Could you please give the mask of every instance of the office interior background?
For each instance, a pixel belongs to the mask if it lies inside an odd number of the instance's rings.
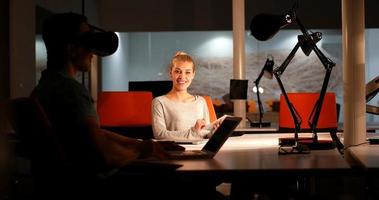
[[[198,67],[197,75],[191,88],[192,93],[211,95],[216,103],[222,103],[229,90],[229,81],[232,77],[232,0],[161,0],[157,1],[147,0],[88,0],[84,1],[72,0],[0,0],[0,7],[0,84],[0,100],[24,96],[28,96],[38,80],[45,63],[44,47],[40,37],[40,25],[44,17],[53,12],[83,12],[83,1],[85,14],[89,18],[89,22],[102,28],[118,32],[120,43],[118,51],[113,55],[99,60],[98,65],[96,91],[127,91],[129,81],[141,81],[168,80],[167,71],[167,63],[177,50],[185,51],[194,56]],[[251,20],[255,15],[264,12],[279,14],[286,12],[293,4],[294,0],[268,0],[264,1],[254,0],[245,0],[245,16],[246,32],[245,36],[246,54],[246,77],[249,81],[248,100],[256,100],[256,95],[252,92],[253,82],[262,68],[268,56],[273,56],[276,66],[280,65],[296,43],[296,37],[300,32],[295,24],[288,26],[269,41],[259,42],[249,34],[248,27]],[[337,102],[343,104],[341,16],[341,0],[325,0],[313,1],[299,0],[298,16],[309,30],[323,32],[323,38],[318,44],[319,48],[336,63],[327,90],[337,94]],[[316,92],[320,89],[325,70],[313,52],[308,58],[299,50],[283,76],[283,82],[288,92]],[[379,46],[379,21],[377,15],[379,2],[375,0],[365,0],[366,29],[365,36],[365,68],[366,82],[379,75],[379,58],[376,51]],[[281,93],[275,79],[270,80],[262,78],[260,85],[264,90],[262,96],[266,111],[272,110],[271,103],[278,100]],[[378,116],[367,114],[366,122],[379,122]],[[368,104],[379,106],[379,97],[375,97]],[[339,115],[339,121],[343,122],[343,108]],[[85,74],[85,81],[89,84],[90,74]],[[0,131],[5,126],[1,120]]]
[[[168,80],[167,64],[174,53],[179,50],[188,52],[195,58],[198,69],[196,77],[191,87],[191,92],[202,95],[210,95],[216,104],[223,104],[227,99],[229,88],[229,81],[232,77],[232,20],[231,1],[227,0],[217,1],[188,1],[184,2],[168,0],[158,2],[144,1],[139,2],[114,0],[60,1],[37,0],[25,2],[17,0],[13,1],[2,1],[3,28],[2,36],[4,43],[1,48],[1,82],[0,95],[1,99],[23,96],[27,96],[38,80],[46,62],[44,46],[40,36],[41,21],[52,12],[83,12],[89,18],[89,22],[104,28],[118,32],[120,40],[118,51],[112,56],[104,58],[99,61],[97,77],[97,91],[127,91],[129,81],[145,81]],[[281,31],[271,40],[262,42],[252,37],[247,29],[253,16],[263,12],[277,14],[284,14],[295,1],[288,0],[279,2],[269,1],[262,2],[249,0],[245,2],[245,15],[246,32],[245,36],[246,58],[246,77],[249,81],[248,100],[254,103],[248,111],[256,112],[256,96],[253,92],[253,83],[268,57],[273,57],[276,67],[282,63],[297,41],[296,36],[301,33],[294,24]],[[320,1],[316,3],[305,1],[299,1],[298,16],[309,31],[322,31],[323,37],[318,46],[326,55],[336,63],[327,90],[337,94],[337,102],[342,105],[343,87],[341,25],[341,1]],[[282,78],[287,92],[316,92],[320,89],[324,75],[324,68],[313,52],[309,57],[298,51]],[[379,74],[379,61],[376,54],[378,44],[379,24],[375,18],[375,9],[378,3],[366,0],[365,65],[366,83]],[[278,101],[281,92],[276,81],[263,78],[259,86],[265,90],[261,96],[266,111],[271,111],[273,102]],[[367,122],[378,122],[378,116],[367,114]],[[375,97],[368,104],[378,105],[379,97]],[[342,109],[338,121],[343,122]],[[89,74],[85,75],[88,84]]]

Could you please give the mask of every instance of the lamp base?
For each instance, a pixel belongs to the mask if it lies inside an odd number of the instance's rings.
[[[258,127],[260,128],[265,127],[269,127],[271,126],[271,122],[267,121],[261,121],[263,122],[255,121],[251,121],[250,124],[251,127]]]
[[[294,146],[295,144],[295,138],[291,137],[285,137],[283,138],[279,138],[279,146]],[[299,137],[298,139],[299,143],[302,141],[311,141],[314,139],[311,137]]]
[[[318,140],[315,142],[312,137],[300,137],[299,136],[298,141],[301,145],[306,145],[309,149],[314,150],[325,150],[332,149],[336,148],[336,143],[330,140]],[[287,138],[279,138],[279,145],[282,146],[291,146],[295,145],[295,138],[289,137],[285,137]]]

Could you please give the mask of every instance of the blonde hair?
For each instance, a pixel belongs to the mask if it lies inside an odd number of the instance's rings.
[[[197,70],[196,69],[196,67],[194,61],[191,56],[186,53],[182,51],[177,51],[179,52],[176,52],[174,56],[173,56],[169,65],[169,70],[170,70],[174,67],[176,63],[181,62],[191,62],[193,66],[193,71]]]

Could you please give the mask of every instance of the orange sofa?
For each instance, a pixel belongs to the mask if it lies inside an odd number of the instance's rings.
[[[107,91],[105,92],[100,92],[98,96],[97,109],[100,126],[105,129],[119,133],[126,136],[142,139],[148,139],[153,138],[151,116],[151,110],[153,95],[151,91]],[[217,119],[214,107],[213,106],[211,96],[204,96],[208,106],[211,122]]]
[[[100,92],[98,96],[97,109],[99,117],[100,127],[131,137],[142,139],[148,139],[153,137],[151,123],[151,114],[152,92],[146,91],[111,91],[107,92]]]

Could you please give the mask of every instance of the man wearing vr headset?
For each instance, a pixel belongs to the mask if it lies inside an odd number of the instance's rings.
[[[91,61],[94,54],[105,56],[114,53],[117,48],[118,40],[116,35],[111,32],[95,32],[88,23],[85,16],[73,13],[65,13],[61,14],[56,14],[48,18],[43,25],[43,39],[45,43],[47,51],[47,69],[42,72],[42,76],[37,86],[33,91],[31,96],[36,97],[43,107],[57,132],[64,143],[63,146],[66,151],[71,162],[78,167],[83,167],[87,172],[90,165],[92,170],[99,170],[110,167],[117,167],[125,165],[130,161],[139,158],[151,157],[164,158],[166,154],[164,148],[161,144],[150,141],[142,141],[126,137],[120,135],[100,128],[99,126],[97,114],[94,107],[92,99],[87,89],[75,79],[77,72],[88,72],[91,66]],[[102,46],[98,43],[108,43],[113,43],[113,46]]]
[[[47,51],[47,69],[42,72],[42,76],[38,84],[31,95],[39,101],[46,112],[58,137],[64,152],[66,161],[79,174],[83,177],[123,166],[136,159],[150,157],[165,158],[166,154],[165,148],[184,149],[174,144],[164,144],[151,141],[143,141],[126,137],[120,135],[100,128],[99,126],[97,114],[94,107],[92,99],[87,89],[75,79],[77,72],[89,72],[93,55],[106,56],[115,52],[118,44],[118,37],[112,32],[108,32],[95,30],[88,24],[85,16],[73,13],[63,13],[54,15],[46,19],[43,25],[43,38]]]
[[[94,107],[92,99],[87,89],[75,79],[77,72],[87,72],[90,68],[93,55],[103,56],[112,55],[118,48],[118,38],[115,33],[97,28],[88,24],[85,16],[73,13],[53,14],[44,21],[42,35],[47,51],[47,69],[42,72],[42,77],[31,95],[39,101],[46,112],[58,137],[64,152],[66,161],[75,170],[75,174],[84,177],[90,177],[95,174],[124,166],[135,160],[152,157],[164,159],[167,154],[167,150],[185,150],[181,146],[168,142],[143,141],[123,136],[100,128],[97,114]],[[200,183],[194,183],[189,180],[176,182],[161,180],[154,180],[155,184],[150,180],[142,180],[129,177],[125,183],[125,178],[117,176],[108,188],[128,194],[128,196],[138,194],[138,199],[144,199],[151,195],[155,196],[162,192],[163,188],[171,188],[169,192],[164,195],[173,195],[178,193],[188,188],[184,185],[198,188]],[[206,187],[201,188],[196,190],[201,193],[208,193],[212,196],[215,188]],[[87,186],[87,189],[82,189],[86,195],[97,190]],[[71,181],[70,185],[77,184],[73,187],[83,187],[87,185]],[[107,200],[113,193],[107,192]],[[148,192],[142,192],[146,188]]]

